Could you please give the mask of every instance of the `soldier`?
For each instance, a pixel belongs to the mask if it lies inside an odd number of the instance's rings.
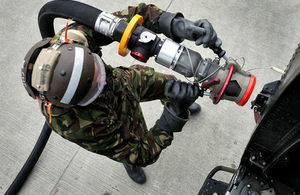
[[[179,81],[173,76],[155,72],[153,68],[137,65],[128,68],[122,67],[114,68],[104,63],[100,57],[101,53],[100,47],[109,44],[111,40],[78,23],[73,23],[66,28],[62,30],[54,37],[40,41],[26,54],[22,77],[24,85],[30,95],[39,101],[42,112],[48,124],[56,133],[90,151],[104,155],[116,161],[123,163],[129,176],[137,183],[143,183],[147,180],[141,167],[154,163],[158,158],[162,150],[171,144],[173,137],[173,132],[179,132],[188,120],[189,112],[194,113],[200,112],[200,106],[194,102],[199,95],[199,88],[195,83],[194,85]],[[200,20],[193,22],[185,19],[181,13],[173,14],[162,10],[153,5],[147,5],[142,3],[135,7],[130,6],[125,10],[113,14],[129,22],[136,13],[142,15],[144,19],[144,26],[157,33],[163,33],[167,36],[179,42],[185,39],[192,40],[198,45],[219,47],[221,43],[211,25],[207,20]],[[165,103],[163,114],[153,127],[147,130],[139,102],[149,101],[159,99]]]

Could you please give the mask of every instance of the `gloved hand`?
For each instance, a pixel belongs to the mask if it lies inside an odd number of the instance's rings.
[[[172,135],[173,132],[180,132],[185,124],[188,120],[188,116],[189,112],[188,109],[191,104],[199,97],[200,90],[198,84],[194,84],[194,85],[179,81],[169,80],[165,86],[165,95],[169,98],[170,102],[166,102],[163,113],[161,117],[157,123],[161,130],[163,130]]]
[[[174,36],[183,39],[187,39],[195,42],[196,45],[200,45],[203,44],[203,47],[206,48],[208,47],[212,49],[217,48],[218,48],[222,45],[222,41],[217,37],[217,35],[209,21],[205,19],[201,19],[194,22],[188,20],[183,18],[184,17],[176,17],[172,20],[171,27],[171,31],[173,35]]]
[[[172,80],[168,81],[165,87],[165,96],[169,98],[170,102],[169,107],[174,113],[175,114],[181,118],[188,118],[188,109],[191,104],[199,97],[200,90],[199,89],[199,85],[197,84],[192,85],[192,84],[184,82],[178,81],[176,81],[172,79]]]

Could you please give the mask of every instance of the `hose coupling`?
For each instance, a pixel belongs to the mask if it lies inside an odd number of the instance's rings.
[[[112,38],[113,36],[114,31],[116,27],[119,23],[121,20],[122,19],[118,17],[106,12],[101,12],[98,17],[95,24],[94,29],[95,31],[100,33],[104,35]]]

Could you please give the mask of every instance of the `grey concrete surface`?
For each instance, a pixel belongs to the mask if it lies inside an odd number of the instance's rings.
[[[223,165],[236,168],[246,145],[255,126],[249,102],[245,107],[240,107],[233,103],[224,101],[214,106],[209,98],[200,98],[196,101],[202,105],[202,111],[199,115],[191,117],[181,133],[176,133],[173,144],[162,153],[160,159],[154,164],[145,168],[148,179],[146,185],[137,185],[128,178],[122,165],[102,156],[88,152],[53,133],[41,157],[22,190],[19,194],[150,194],[168,194],[172,195],[197,194],[208,172],[217,165]],[[277,0],[244,0],[240,1],[234,0],[221,1],[215,0],[206,1],[202,0],[178,0],[156,1],[147,0],[144,2],[157,4],[160,8],[175,12],[180,11],[189,19],[207,18],[214,26],[219,36],[223,41],[223,47],[229,55],[235,58],[245,57],[245,69],[261,68],[250,71],[258,77],[252,100],[265,83],[280,78],[280,74],[269,69],[271,65],[283,69],[287,65],[300,39],[300,2],[296,0],[281,1]],[[0,0],[0,41],[1,45],[0,58],[0,194],[4,193],[17,174],[30,153],[39,134],[44,120],[38,108],[37,103],[28,96],[21,83],[20,74],[20,65],[28,49],[40,39],[37,23],[37,13],[46,0]],[[107,47],[103,48],[103,57],[106,62],[115,66],[124,65],[128,66],[137,62],[129,56],[124,58],[117,55],[118,44],[114,43]],[[80,0],[107,11],[113,11],[125,8],[128,5],[136,5],[138,0],[123,1],[119,0],[112,1],[98,0]],[[152,126],[162,113],[162,105],[157,101],[142,104],[148,128]],[[191,42],[184,42],[185,45],[198,51],[205,57],[214,57],[212,52],[196,46]],[[151,59],[148,64],[158,71],[168,73],[173,72],[158,65]],[[57,28],[63,26],[64,22],[59,20],[56,24]],[[219,176],[224,180],[230,177]]]

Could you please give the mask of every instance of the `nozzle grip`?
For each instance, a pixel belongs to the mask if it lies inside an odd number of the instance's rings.
[[[226,54],[226,50],[225,52],[221,47],[209,47],[211,50],[221,58]]]

